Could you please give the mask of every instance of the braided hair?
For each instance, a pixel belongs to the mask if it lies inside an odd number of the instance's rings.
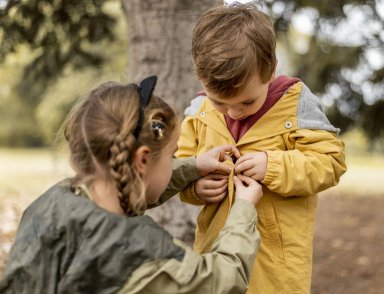
[[[77,104],[69,115],[64,126],[64,136],[69,145],[70,153],[70,162],[77,175],[73,180],[73,185],[85,184],[90,186],[93,180],[100,176],[115,184],[121,208],[128,215],[138,215],[143,214],[147,206],[145,194],[146,187],[142,178],[136,170],[133,160],[134,153],[140,146],[145,145],[150,148],[152,157],[157,159],[164,148],[176,140],[179,134],[179,124],[178,117],[168,104],[156,96],[152,96],[149,105],[145,108],[141,133],[139,137],[135,137],[133,133],[136,127],[139,115],[140,101],[137,84],[121,84],[114,82],[108,82],[99,86]],[[162,127],[162,135],[160,139],[153,130],[154,122],[161,123]]]

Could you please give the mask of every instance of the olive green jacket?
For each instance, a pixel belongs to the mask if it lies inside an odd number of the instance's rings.
[[[0,283],[0,293],[167,293],[245,293],[259,241],[259,235],[255,225],[257,222],[256,211],[253,205],[243,200],[236,201],[224,227],[209,253],[200,256],[180,241],[176,240],[148,216],[128,217],[111,213],[101,208],[87,198],[75,194],[66,180],[51,188],[30,205],[24,213],[9,257],[4,278]],[[171,182],[162,200],[198,177],[193,158],[186,161],[175,160],[174,178],[178,183]]]

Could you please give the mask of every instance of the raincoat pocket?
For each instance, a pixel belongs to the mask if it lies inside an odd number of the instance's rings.
[[[286,262],[292,263],[297,265],[304,264],[309,264],[312,252],[312,239],[313,237],[311,233],[312,230],[311,219],[309,215],[315,213],[311,211],[310,202],[308,197],[290,197],[289,200],[275,201],[273,203],[274,210],[281,234],[281,239],[284,257]]]
[[[262,237],[262,242],[266,251],[267,255],[272,259],[273,263],[280,264],[285,262],[283,251],[282,235],[276,215],[274,207],[273,202],[268,201],[258,203],[257,210],[259,218],[258,228]]]

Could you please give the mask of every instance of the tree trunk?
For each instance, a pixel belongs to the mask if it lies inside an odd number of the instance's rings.
[[[126,14],[128,25],[128,35],[129,39],[127,81],[132,82],[137,82],[149,75],[157,75],[159,79],[154,93],[161,97],[169,103],[182,115],[185,108],[201,87],[194,76],[191,54],[191,37],[193,28],[199,16],[206,10],[215,5],[224,2],[215,0],[202,0],[198,1],[190,0],[122,0],[124,10]],[[152,209],[148,213],[175,236],[189,243],[194,240],[194,229],[198,208],[190,205],[181,203],[177,196],[158,208]]]
[[[194,76],[191,54],[191,39],[192,31],[198,17],[206,10],[216,4],[217,0],[203,0],[197,1],[189,0],[123,0],[124,9],[127,17],[129,45],[128,54],[128,66],[127,75],[128,81],[138,82],[144,77],[155,74],[159,77],[158,84],[155,90],[156,94],[164,99],[176,108],[181,114],[191,99],[201,87]]]

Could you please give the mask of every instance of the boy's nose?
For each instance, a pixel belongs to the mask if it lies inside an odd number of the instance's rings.
[[[232,119],[236,120],[242,118],[243,114],[242,110],[240,109],[228,109],[227,113]]]

